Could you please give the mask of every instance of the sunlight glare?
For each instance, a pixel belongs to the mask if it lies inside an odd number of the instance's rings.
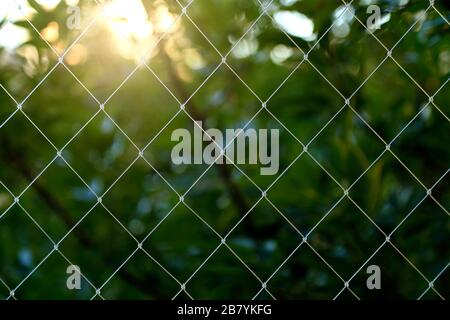
[[[161,3],[157,3],[152,9],[149,15],[141,0],[114,0],[108,6],[105,11],[105,16],[109,21],[104,21],[113,34],[119,51],[124,57],[140,60],[139,53],[145,56],[157,42],[159,35],[166,33],[175,33],[178,29],[179,25],[174,25],[176,20],[175,15],[171,13],[165,4]],[[130,46],[130,40],[135,44]]]
[[[175,21],[175,19],[173,15],[169,12],[167,7],[163,6],[158,6],[155,12],[156,28],[158,32],[166,32],[171,28]]]
[[[153,27],[149,19],[141,0],[115,0],[105,9],[105,16],[111,18],[113,22],[120,30],[123,33],[128,37],[140,40],[144,39],[152,35],[153,31]]]

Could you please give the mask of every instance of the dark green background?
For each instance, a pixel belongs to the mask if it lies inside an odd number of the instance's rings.
[[[268,191],[268,197],[280,212],[264,198],[226,239],[232,251],[222,245],[185,287],[193,298],[252,298],[261,288],[261,284],[239,259],[246,263],[264,282],[303,240],[300,234],[281,216],[280,211],[303,234],[308,233],[344,194],[340,187],[347,188],[370,166],[366,174],[350,189],[349,198],[344,198],[307,238],[314,251],[304,243],[266,285],[277,299],[332,299],[345,284],[324,262],[319,255],[347,281],[386,239],[364,214],[362,210],[388,235],[414,207],[418,206],[390,239],[405,257],[387,243],[368,263],[379,265],[382,271],[382,291],[367,291],[365,267],[358,272],[349,287],[362,299],[379,298],[417,299],[429,285],[422,276],[431,281],[450,262],[449,174],[436,183],[449,169],[450,150],[449,146],[450,84],[446,84],[434,98],[435,106],[428,106],[390,146],[394,154],[386,152],[371,166],[386,146],[417,113],[428,101],[427,95],[407,76],[407,72],[431,96],[450,78],[450,36],[448,23],[432,7],[421,21],[397,45],[392,55],[402,68],[389,58],[351,99],[351,105],[364,121],[346,106],[308,147],[311,156],[304,153]],[[0,89],[0,182],[0,277],[12,290],[53,250],[53,244],[22,209],[26,210],[56,244],[97,201],[95,196],[63,160],[57,158],[20,198],[20,208],[5,186],[17,197],[56,155],[56,151],[20,111],[4,124],[16,107],[14,101]],[[98,204],[58,247],[96,287],[100,287],[138,246],[135,240],[118,224],[119,220],[140,242],[178,202],[178,196],[151,167],[150,163],[182,195],[206,169],[207,165],[174,166],[170,160],[172,130],[182,127],[192,129],[192,120],[182,112],[143,152],[148,163],[140,158],[102,199],[105,208]],[[141,67],[104,107],[114,122],[101,111],[62,152],[68,163],[99,196],[103,193],[135,159],[139,152],[179,110],[179,104],[148,69]],[[173,298],[181,286],[160,267],[164,267],[183,284],[220,243],[220,238],[181,203],[143,244],[160,266],[139,250],[101,290],[103,298]],[[280,129],[280,175],[303,150],[312,138],[344,104],[344,100],[311,65],[305,61],[268,102],[266,107],[248,127]],[[59,150],[98,110],[98,104],[60,64],[23,105],[23,110]],[[245,38],[254,37],[258,43],[258,51],[242,60],[230,55],[227,62],[263,101],[267,99],[304,57],[299,48],[307,53],[315,42],[287,36],[265,15]],[[181,103],[193,93],[221,61],[220,56],[186,17],[182,17],[179,38],[165,37],[147,63]],[[386,56],[386,50],[354,19],[348,35],[340,39],[329,31],[308,55],[312,64],[346,97],[351,96]],[[223,237],[261,197],[261,191],[232,165],[213,166],[185,197],[185,202]],[[262,105],[227,66],[222,65],[185,106],[194,118],[204,120],[207,127],[239,128],[249,121]],[[69,68],[102,103],[135,67],[135,61],[120,56],[110,32],[97,24],[79,41],[88,48],[87,62]],[[187,12],[223,55],[232,47],[230,40],[241,37],[260,13],[258,2],[247,0],[194,0]],[[55,251],[15,292],[18,299],[55,298],[90,299],[96,292],[84,279],[81,291],[66,290],[68,262]],[[0,82],[20,103],[58,59],[26,21],[16,23],[28,28],[33,38],[28,42],[40,52],[32,78],[24,70],[25,60],[13,51],[14,63],[6,62],[6,49],[0,48]],[[389,49],[398,42],[429,2],[412,0],[404,7],[394,0],[376,1],[384,13],[392,16],[375,34]],[[333,12],[343,3],[330,0],[303,0],[286,7],[276,1],[274,10],[299,11],[314,20],[314,32],[321,38],[333,22]],[[81,30],[66,30],[67,7],[63,3],[50,13],[34,5],[38,12],[31,20],[39,31],[53,21],[60,23],[60,39],[68,46],[79,34]],[[196,49],[206,66],[195,71],[167,48],[178,50]],[[279,176],[259,176],[259,166],[239,166],[263,190]],[[287,61],[276,65],[270,58],[271,49],[282,43],[295,51]],[[449,268],[435,281],[435,289],[445,298],[450,297]],[[144,1],[150,16],[157,3],[165,2],[174,15],[182,11],[176,1]],[[366,6],[355,1],[356,17],[366,22]],[[435,7],[449,20],[449,9],[438,0]],[[82,13],[89,12],[93,1],[81,1]],[[8,298],[9,290],[0,283],[0,297]],[[430,289],[423,298],[438,299],[438,295]],[[338,298],[355,298],[347,289]],[[417,206],[432,185],[432,194]],[[264,290],[257,298],[271,298]],[[408,169],[425,185],[420,185]]]

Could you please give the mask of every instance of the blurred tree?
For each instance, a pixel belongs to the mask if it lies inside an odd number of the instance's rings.
[[[92,298],[96,290],[85,280],[81,292],[65,289],[67,259],[78,266],[104,298],[172,298],[187,280],[186,291],[194,298],[253,298],[270,298],[269,292],[278,298],[332,299],[354,274],[350,288],[361,298],[417,298],[427,289],[428,283],[448,265],[450,254],[448,171],[450,151],[444,140],[449,134],[450,65],[449,14],[447,2],[436,1],[436,12],[427,1],[382,0],[353,2],[347,11],[340,1],[156,0],[99,2],[78,0],[81,13],[81,30],[67,28],[69,1],[59,1],[55,7],[44,7],[45,1],[27,1],[32,13],[18,20],[6,13],[4,27],[14,25],[27,30],[29,39],[15,47],[0,46],[0,128],[0,277],[0,296],[7,298],[18,284],[16,298]],[[218,129],[249,127],[281,129],[280,172],[276,177],[260,177],[258,165],[198,165],[174,166],[170,160],[172,130],[181,127],[191,129],[193,118]],[[370,291],[365,287],[365,263],[382,267],[382,291]],[[381,7],[383,25],[372,34],[366,30],[367,6],[373,2]],[[436,291],[448,298],[448,268],[435,282]],[[391,241],[407,260],[389,243],[371,257],[394,229]],[[339,297],[356,298],[347,289]],[[424,298],[440,298],[432,289]],[[225,235],[228,243],[215,250]],[[55,243],[59,243],[59,252],[50,253]],[[259,289],[266,278],[268,292]],[[179,196],[187,192],[184,203],[179,203]],[[349,188],[349,198],[343,196],[343,189]],[[265,15],[260,6],[270,4]],[[424,196],[431,187],[433,198]],[[307,233],[308,242],[298,246]],[[299,155],[307,144],[308,154]],[[143,250],[135,250],[143,239]],[[385,56],[390,49],[394,60]],[[260,112],[263,100],[268,107]],[[393,153],[385,151],[388,142]],[[268,188],[266,199],[260,193]],[[350,96],[350,106],[343,106]]]

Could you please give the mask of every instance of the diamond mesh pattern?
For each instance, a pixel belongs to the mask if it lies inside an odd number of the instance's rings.
[[[37,175],[29,176],[20,189],[10,187],[0,179],[0,185],[10,195],[11,201],[6,210],[0,214],[0,222],[3,226],[14,225],[13,217],[22,219],[33,234],[48,245],[49,252],[35,263],[31,271],[12,284],[0,278],[0,287],[7,289],[7,299],[19,299],[22,287],[32,286],[34,276],[48,277],[42,269],[55,259],[74,265],[83,257],[79,242],[102,253],[108,242],[115,247],[107,259],[114,271],[110,273],[81,265],[82,275],[93,298],[108,299],[103,294],[105,288],[117,286],[126,278],[133,283],[137,281],[131,277],[133,265],[144,264],[163,277],[167,298],[201,298],[192,293],[200,286],[221,285],[212,281],[215,263],[223,262],[232,266],[235,275],[245,280],[245,289],[233,288],[249,294],[248,298],[277,298],[275,291],[282,290],[283,281],[293,281],[283,276],[283,268],[306,255],[316,264],[312,267],[329,274],[336,286],[335,300],[348,293],[353,298],[360,299],[358,284],[363,269],[385,250],[396,261],[410,265],[414,276],[422,279],[425,289],[417,298],[421,298],[432,292],[440,298],[446,298],[434,284],[447,271],[449,264],[430,277],[427,267],[411,260],[401,246],[397,233],[408,227],[409,218],[428,205],[433,205],[443,222],[448,224],[449,212],[434,191],[445,183],[449,164],[440,177],[420,177],[409,165],[395,143],[404,137],[416,120],[432,109],[440,114],[448,126],[448,112],[436,101],[439,94],[448,84],[450,77],[435,92],[428,92],[408,69],[397,60],[396,52],[421,20],[420,15],[395,43],[385,44],[381,38],[367,29],[366,40],[385,54],[364,79],[351,90],[341,88],[325,69],[314,62],[321,59],[321,44],[335,25],[330,25],[309,48],[305,48],[283,30],[277,30],[297,50],[298,62],[274,86],[272,92],[261,92],[254,88],[255,81],[240,74],[240,67],[232,55],[236,47],[265,21],[273,24],[273,1],[254,1],[258,13],[230,47],[224,46],[215,30],[207,30],[193,15],[197,0],[173,2],[179,13],[171,27],[161,34],[155,45],[141,52],[114,21],[108,21],[118,37],[122,37],[136,55],[138,63],[127,70],[114,88],[100,89],[94,84],[88,84],[65,60],[71,49],[90,34],[104,14],[111,1],[95,1],[96,13],[86,22],[76,38],[64,49],[56,48],[40,34],[42,40],[54,53],[57,62],[22,98],[0,83],[1,89],[9,96],[12,107],[9,116],[1,120],[0,130],[18,121],[34,129],[36,138],[45,141],[42,154],[36,154],[41,165],[36,165]],[[252,190],[252,202],[239,218],[225,226],[198,207],[197,203],[209,201],[201,197],[202,182],[215,180],[212,171],[217,165],[203,166],[194,180],[182,185],[174,185],[172,178],[159,169],[151,155],[153,145],[159,143],[181,118],[190,119],[194,126],[199,117],[190,106],[196,94],[209,85],[213,85],[215,75],[222,72],[233,73],[237,84],[246,90],[246,98],[255,106],[253,115],[246,120],[242,128],[249,128],[255,120],[264,116],[283,130],[283,140],[297,150],[297,156],[289,160],[278,175],[270,181],[262,181],[244,166],[230,164],[242,183]],[[387,65],[401,69],[412,89],[424,95],[428,101],[404,123],[390,132],[380,132],[358,107],[356,97],[365,84],[377,77]],[[182,20],[197,32],[216,64],[193,89],[180,95],[162,74],[157,72],[148,58],[174,35],[169,31]],[[291,130],[289,122],[277,116],[277,98],[295,75],[305,68],[330,89],[330,95],[340,96],[341,103],[312,134],[303,135]],[[152,83],[164,90],[173,107],[168,113],[165,125],[151,133],[147,141],[137,141],[133,134],[123,129],[122,118],[115,113],[114,100],[143,69]],[[410,179],[407,183],[417,191],[418,201],[395,222],[395,228],[389,230],[360,203],[365,192],[364,185],[367,175],[385,161],[393,167],[406,172]],[[55,72],[79,90],[76,94],[84,96],[90,111],[89,118],[76,119],[76,125],[62,137],[46,131],[46,123],[38,121],[29,105],[42,88],[51,83]],[[116,178],[102,187],[96,187],[91,182],[99,172],[79,172],[76,155],[89,147],[89,130],[95,130],[95,122],[108,123],[132,155],[126,167],[114,169]],[[355,135],[378,142],[380,150],[367,150],[369,164],[356,177],[347,176],[345,170],[336,166],[317,151],[330,137],[327,130],[350,116],[356,120]],[[42,195],[41,184],[52,169],[55,175],[66,176],[67,184],[88,195],[89,201],[79,206],[83,211],[65,217],[65,233],[61,234],[53,222],[34,219],[33,211],[39,209],[39,203],[26,207],[24,200],[34,201],[36,192]],[[319,178],[328,181],[329,191],[323,192],[324,208],[309,225],[300,223],[289,211],[289,199],[277,201],[271,199],[274,194],[279,194],[289,177],[295,177],[299,164],[307,166]],[[327,237],[321,226],[329,224],[341,225],[342,211],[360,221],[359,230],[354,230],[355,239],[364,239],[364,233],[372,234],[361,259],[343,263],[315,240],[317,235]],[[273,220],[285,230],[287,240],[277,250],[276,258],[265,264],[235,244],[248,232],[248,220],[263,215]],[[145,178],[148,173],[143,168],[150,169],[156,192],[152,195],[162,203],[158,218],[146,221],[144,236],[137,236],[126,223],[127,217],[123,215],[137,199],[121,198],[121,190]],[[196,256],[193,269],[176,267],[176,262],[191,258],[182,254],[191,239],[176,240],[175,215],[193,229],[191,237],[200,237],[208,254]],[[97,223],[106,223],[118,234],[115,240],[98,239],[101,245],[97,248],[85,234],[94,235]],[[420,14],[437,14],[450,26],[446,16],[431,1]],[[153,250],[154,243],[165,243],[168,256],[160,256]],[[342,1],[344,15],[354,1]],[[119,198],[124,207],[111,207],[109,203]],[[357,14],[355,24],[367,28]],[[24,15],[30,26],[39,34],[39,29]],[[215,276],[226,280],[229,275],[224,272]],[[21,7],[19,1],[11,0],[9,5]],[[63,198],[64,190],[56,190]],[[300,198],[298,206],[306,205]],[[95,254],[85,257],[95,260]],[[299,189],[307,188],[299,182]],[[54,210],[62,210],[54,203]]]

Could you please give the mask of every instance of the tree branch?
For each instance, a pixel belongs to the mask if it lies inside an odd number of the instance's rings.
[[[188,101],[185,106],[194,119],[203,122],[203,127],[207,130],[206,120],[207,116],[199,110],[193,99],[189,99],[189,95],[185,89],[183,82],[179,77],[173,65],[172,61],[165,51],[162,48],[161,53],[166,61],[167,69],[171,81],[177,93],[183,102]],[[235,208],[241,217],[246,215],[250,209],[248,202],[244,194],[236,183],[233,181],[230,169],[225,162],[223,164],[215,163],[217,164],[220,176],[226,187],[230,195]],[[256,239],[265,239],[281,226],[281,223],[277,223],[264,227],[256,227],[249,216],[241,222],[247,235]],[[160,44],[164,47],[164,41]]]

